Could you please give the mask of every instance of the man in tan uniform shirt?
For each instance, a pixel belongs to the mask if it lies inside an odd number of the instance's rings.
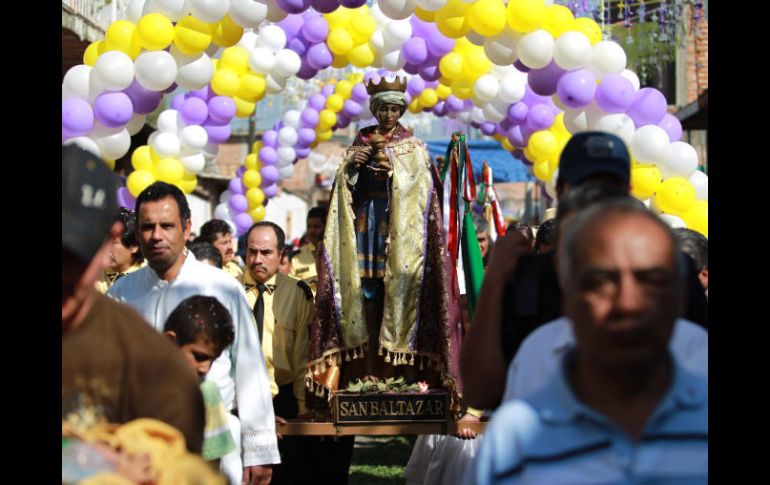
[[[96,288],[104,295],[112,284],[124,275],[140,269],[145,263],[135,234],[136,219],[133,211],[120,207],[117,212],[115,220],[123,223],[122,233],[111,238],[108,256],[108,267],[103,270],[102,277],[96,283]]]
[[[301,247],[298,253],[293,256],[291,260],[291,270],[290,275],[302,280],[309,285],[315,295],[317,283],[316,257],[317,247],[320,242],[323,238],[323,232],[325,227],[327,214],[327,209],[320,207],[314,207],[308,212],[307,221],[307,228],[305,238],[306,242]]]
[[[222,256],[222,269],[236,278],[240,278],[244,271],[235,260],[235,251],[233,242],[233,238],[230,225],[225,221],[217,219],[212,219],[201,226],[200,231],[200,236],[194,241],[199,242],[208,242],[215,246],[220,252]]]

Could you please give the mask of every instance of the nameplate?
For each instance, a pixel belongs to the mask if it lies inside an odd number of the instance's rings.
[[[439,422],[448,420],[447,407],[448,394],[444,391],[432,391],[427,393],[377,394],[366,394],[343,392],[335,393],[333,400],[333,405],[335,421],[339,424],[376,422],[380,423],[387,422]]]

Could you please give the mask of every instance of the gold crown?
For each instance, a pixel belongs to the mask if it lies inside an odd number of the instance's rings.
[[[385,91],[395,91],[406,92],[406,78],[402,77],[396,76],[394,81],[387,81],[385,77],[383,76],[378,84],[374,84],[371,80],[365,83],[367,93],[371,96],[377,93]]]

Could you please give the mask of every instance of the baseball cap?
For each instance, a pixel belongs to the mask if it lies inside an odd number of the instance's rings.
[[[558,182],[569,184],[573,186],[582,182],[587,178],[596,174],[611,174],[616,176],[627,186],[630,181],[630,171],[631,159],[627,148],[622,139],[610,133],[595,131],[577,133],[567,142],[560,157]]]
[[[103,161],[93,154],[75,145],[62,146],[62,248],[68,250],[85,262],[89,262],[105,240],[114,221],[117,209],[116,182],[113,174]]]

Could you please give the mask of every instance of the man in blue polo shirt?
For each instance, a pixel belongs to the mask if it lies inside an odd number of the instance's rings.
[[[484,442],[468,483],[594,484],[599,483],[708,483],[708,390],[706,380],[687,371],[668,350],[668,343],[683,300],[681,264],[672,231],[651,212],[620,199],[587,209],[574,217],[560,239],[558,258],[559,275],[565,296],[565,314],[572,323],[577,345],[563,357],[560,368],[541,391],[523,400],[510,402],[500,408],[487,429]]]

